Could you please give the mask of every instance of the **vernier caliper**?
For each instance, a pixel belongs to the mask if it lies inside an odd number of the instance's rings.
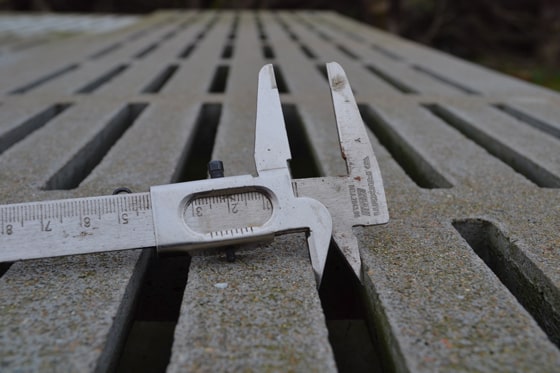
[[[270,240],[277,235],[293,232],[306,232],[311,262],[318,285],[321,280],[329,246],[332,237],[357,276],[361,278],[361,263],[357,240],[351,227],[387,223],[388,214],[381,175],[347,78],[342,68],[336,63],[328,63],[327,68],[342,155],[346,162],[348,172],[347,176],[292,179],[287,163],[291,156],[279,96],[272,65],[265,65],[259,72],[255,140],[255,160],[258,176],[243,175],[156,186],[151,187],[150,192],[0,205],[0,262],[138,248],[157,247],[158,252],[201,249]]]

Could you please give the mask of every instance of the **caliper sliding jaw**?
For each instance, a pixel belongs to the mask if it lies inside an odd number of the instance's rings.
[[[294,180],[297,190],[297,195],[310,197],[319,201],[326,206],[332,217],[333,224],[332,237],[358,279],[362,280],[361,262],[357,238],[353,232],[352,227],[384,224],[388,222],[389,217],[381,174],[365,127],[351,89],[349,82],[343,69],[338,63],[332,62],[327,64],[328,79],[332,97],[335,116],[342,156],[346,163],[347,172],[346,176],[298,179]]]

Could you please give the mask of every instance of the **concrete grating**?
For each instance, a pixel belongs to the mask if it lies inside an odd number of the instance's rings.
[[[125,28],[100,35],[84,35],[0,56],[0,199],[1,203],[106,194],[123,185],[141,193],[152,185],[198,178],[196,169],[209,158],[224,159],[227,175],[254,173],[253,142],[257,72],[263,64],[273,62],[285,81],[281,100],[291,108],[285,117],[289,127],[301,122],[312,159],[300,160],[326,175],[344,174],[328,90],[321,65],[334,59],[345,68],[362,111],[383,175],[392,220],[385,226],[358,229],[365,281],[358,300],[366,310],[365,321],[381,365],[387,370],[419,372],[446,371],[556,371],[560,363],[560,255],[559,135],[560,97],[554,93],[418,45],[329,12],[209,12],[172,11],[154,13]],[[263,246],[240,248],[236,263],[227,263],[223,255],[194,256],[190,262],[187,282],[179,286],[181,302],[163,369],[170,371],[227,371],[254,370],[333,371],[347,367],[333,339],[333,319],[324,299],[325,289],[316,290],[303,236],[290,235]],[[158,261],[150,250],[20,262],[0,268],[0,363],[3,371],[105,371],[117,368],[131,327],[142,312],[135,305],[146,285],[145,272]]]
[[[48,44],[63,39],[85,34],[104,34],[130,25],[138,21],[138,17],[134,16],[100,15],[90,15],[41,13],[30,14],[13,12],[0,14],[0,59],[5,59],[9,56],[30,49]]]

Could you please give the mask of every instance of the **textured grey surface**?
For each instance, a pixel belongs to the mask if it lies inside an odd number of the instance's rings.
[[[335,371],[331,348],[327,341],[327,332],[315,286],[314,276],[309,264],[306,241],[303,237],[278,239],[271,245],[237,251],[236,263],[227,263],[224,256],[206,256],[193,258],[189,272],[189,277],[181,311],[181,317],[175,331],[175,339],[172,357],[168,371],[174,372],[193,371],[282,371],[286,369],[296,371]]]
[[[221,104],[221,114],[213,147],[205,151],[224,161],[227,175],[254,173],[253,148],[257,73],[262,65],[271,61],[279,67],[289,92],[282,93],[282,102],[295,105],[309,138],[310,148],[321,174],[344,174],[326,81],[318,66],[334,59],[345,69],[371,131],[370,136],[384,178],[391,220],[386,226],[358,229],[365,278],[363,303],[369,308],[368,324],[379,345],[381,363],[401,371],[558,371],[560,352],[551,340],[560,343],[560,194],[559,95],[398,38],[329,12],[163,12],[148,16],[130,27],[101,36],[83,36],[2,55],[0,70],[0,202],[106,194],[122,184],[140,192],[152,185],[182,180],[194,162],[189,150],[202,141],[195,129],[203,104]],[[258,247],[243,248],[236,263],[227,263],[222,255],[192,258],[167,370],[235,371],[254,370],[334,371],[337,351],[331,347],[303,236],[292,235]],[[0,278],[0,368],[4,371],[92,371],[113,368],[128,333],[146,267],[154,264],[151,252],[127,252],[15,263]],[[98,137],[102,130],[114,126],[111,117],[129,104],[148,103],[138,118],[118,136]],[[80,187],[67,190],[42,190],[59,170],[81,170],[85,157],[95,163],[91,172],[62,174]],[[218,66],[229,66],[224,92],[208,92]],[[68,105],[66,110],[37,115],[55,105]],[[160,77],[171,66],[175,72],[166,82]],[[118,71],[109,79],[99,80],[109,71]],[[95,87],[91,92],[76,93],[86,87]],[[263,53],[266,44],[274,55]],[[231,56],[222,53],[230,45]]]
[[[113,31],[130,25],[138,21],[138,16],[98,15],[57,14],[51,13],[37,14],[15,13],[0,13],[0,61],[8,55],[20,52],[75,36],[85,34],[101,34]]]

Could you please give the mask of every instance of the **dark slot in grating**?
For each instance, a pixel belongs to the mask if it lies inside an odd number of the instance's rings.
[[[394,78],[373,66],[367,64],[366,69],[374,74],[381,79],[389,84],[394,87],[401,92],[409,94],[412,93],[418,93],[416,90],[404,83]]]
[[[287,134],[289,141],[290,150],[292,158],[289,162],[292,178],[319,177],[320,173],[314,158],[308,138],[301,118],[294,104],[282,104],[282,110],[285,122]]]
[[[152,258],[139,293],[137,303],[133,310],[134,314],[132,322],[121,353],[116,364],[116,372],[164,372],[170,361],[175,327],[179,318],[183,295],[187,282],[190,256],[187,254],[174,256],[156,257]]]
[[[329,249],[323,277],[319,292],[321,303],[325,316],[330,342],[339,372],[383,372],[390,368],[391,362],[380,352],[385,351],[378,341],[377,333],[373,326],[375,323],[372,315],[368,310],[368,301],[365,291],[337,247],[333,242]]]
[[[208,90],[209,93],[224,93],[226,89],[227,85],[227,81],[229,73],[229,66],[225,65],[219,65],[216,69],[212,80]]]
[[[254,20],[256,20],[256,23],[259,36],[259,39],[263,41],[268,39],[267,35],[264,29],[264,27],[262,23],[258,17]]]
[[[358,59],[358,56],[353,52],[346,47],[341,45],[337,45],[337,49],[352,59]]]
[[[300,44],[300,47],[304,54],[310,59],[316,59],[316,55],[310,50],[310,48],[302,44]]]
[[[116,43],[104,48],[97,52],[93,54],[88,58],[92,59],[97,59],[107,55],[112,52],[122,47],[122,43]]]
[[[271,46],[267,45],[263,45],[262,48],[263,55],[265,59],[274,59],[275,57],[274,51],[273,50]]]
[[[296,33],[295,33],[288,28],[285,29],[285,30],[291,40],[296,42],[299,41],[299,38]]]
[[[231,59],[233,55],[233,45],[229,43],[224,46],[221,57],[223,59]]]
[[[455,81],[446,77],[427,68],[417,65],[411,65],[411,67],[417,71],[427,75],[434,79],[453,87],[468,94],[475,95],[479,95],[480,93],[472,89],[461,83]]]
[[[328,74],[327,69],[325,64],[320,64],[316,65],[318,70],[327,82],[328,82]]]
[[[368,106],[363,104],[358,106],[364,123],[370,128],[378,140],[387,150],[409,177],[413,181],[420,187],[429,189],[444,188],[449,188],[453,185],[428,162],[408,143],[374,110]]]
[[[10,94],[22,94],[27,92],[47,82],[63,75],[77,69],[79,66],[79,64],[72,64],[47,75],[40,78],[36,80],[31,83],[25,85],[10,92]]]
[[[41,128],[54,118],[71,106],[71,104],[56,104],[49,107],[23,122],[16,127],[0,136],[0,154],[35,131]]]
[[[560,178],[528,158],[519,153],[516,149],[512,148],[492,137],[476,127],[440,105],[424,105],[429,111],[473,141],[491,154],[528,179],[540,187],[549,188],[560,188]]]
[[[186,59],[192,53],[196,46],[196,44],[195,43],[191,43],[184,48],[178,56],[178,58],[182,59]]]
[[[133,313],[140,289],[140,285],[145,276],[149,262],[155,255],[155,250],[144,249],[140,254],[135,264],[135,268],[129,280],[122,298],[120,299],[120,303],[115,315],[112,318],[112,324],[103,347],[97,360],[95,371],[102,372],[113,372],[118,362],[119,354],[124,345],[126,334],[132,322]]]
[[[274,68],[275,77],[276,83],[279,93],[289,93],[289,90],[283,75],[282,71],[279,66],[275,65]]]
[[[165,41],[163,40],[167,40],[173,37],[177,34],[178,30],[176,29],[177,30],[173,30],[163,35],[160,40]]]
[[[145,47],[133,56],[135,57],[133,58],[139,59],[143,58],[155,51],[158,48],[159,44],[160,43],[153,43]]]
[[[172,180],[178,182],[207,179],[207,165],[211,158],[216,134],[220,120],[222,109],[221,104],[202,104],[196,121],[193,134],[185,148],[186,150],[175,175]],[[224,159],[225,167],[227,167],[227,163]]]
[[[560,348],[560,313],[551,303],[560,299],[560,291],[550,280],[525,254],[516,244],[516,241],[508,237],[493,223],[482,219],[466,219],[453,221],[454,227],[473,250],[485,263],[519,302],[532,316],[554,344]]]
[[[203,38],[204,38],[205,35],[207,30],[206,29],[198,33],[196,37],[194,38],[198,41],[199,41]]]
[[[115,67],[108,71],[98,78],[76,91],[76,93],[88,94],[91,93],[103,85],[107,83],[123,72],[128,68],[128,65],[120,65]]]
[[[76,188],[91,172],[101,161],[112,147],[135,121],[145,109],[149,105],[142,103],[127,104],[108,122],[102,130],[98,133],[84,146],[76,153],[70,161],[56,172],[47,182],[44,186],[42,190],[67,190]]]
[[[2,262],[4,263],[0,263],[0,278],[7,272],[13,263],[11,262]]]
[[[276,15],[275,14],[275,18],[277,22],[283,30],[284,30],[291,40],[296,41],[300,40],[299,39],[298,37],[284,21]]]
[[[332,40],[332,38],[326,34],[320,31],[317,31],[317,35],[322,39],[327,42],[331,42]]]
[[[149,30],[147,29],[143,29],[145,30],[140,30],[130,35],[128,38],[129,41],[134,41],[145,35]]]
[[[237,13],[233,21],[230,31],[228,35],[228,39],[231,41],[233,41],[236,37],[237,30],[239,25],[239,16]]]
[[[389,58],[394,60],[397,61],[402,61],[403,59],[402,57],[387,49],[383,47],[376,45],[371,45],[372,49],[373,49]]]
[[[169,65],[149,83],[140,93],[151,93],[151,94],[160,92],[163,87],[172,77],[176,72],[178,68],[178,65]]]
[[[179,24],[178,29],[181,30],[187,29],[191,24],[194,17],[190,19]]]
[[[494,107],[515,118],[522,122],[551,135],[560,139],[560,128],[557,127],[551,124],[536,118],[506,104],[495,104]]]

